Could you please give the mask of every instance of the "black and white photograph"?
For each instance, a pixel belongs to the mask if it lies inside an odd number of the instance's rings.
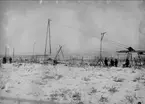
[[[0,0],[0,104],[145,104],[145,0]]]

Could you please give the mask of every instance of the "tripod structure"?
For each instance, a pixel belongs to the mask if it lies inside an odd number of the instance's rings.
[[[106,32],[102,32],[104,33],[101,33],[100,46],[100,57],[98,61],[97,60],[97,65],[100,65],[101,68],[102,63],[104,66],[104,63],[102,57],[102,41],[104,36]]]

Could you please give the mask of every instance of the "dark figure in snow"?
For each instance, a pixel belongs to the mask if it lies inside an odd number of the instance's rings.
[[[111,58],[110,63],[111,68],[113,65],[114,67],[114,62],[113,58]]]
[[[137,60],[138,59],[134,58],[134,65],[137,65]]]
[[[53,60],[53,65],[57,65],[58,64],[57,60]]]
[[[129,63],[129,59],[127,57],[125,64],[126,67],[129,67],[130,61]]]
[[[104,62],[106,67],[108,66],[108,60],[105,56],[105,58]]]
[[[118,65],[118,61],[119,60],[115,59],[115,67],[119,66]]]
[[[145,65],[145,59],[143,59],[143,65]]]
[[[6,64],[7,60],[6,57],[3,57],[3,64]]]
[[[12,58],[10,56],[9,61],[11,65],[12,62]]]

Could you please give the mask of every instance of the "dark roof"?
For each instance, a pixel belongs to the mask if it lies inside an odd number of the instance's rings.
[[[129,47],[127,48],[129,52],[135,52],[135,50],[131,47]]]

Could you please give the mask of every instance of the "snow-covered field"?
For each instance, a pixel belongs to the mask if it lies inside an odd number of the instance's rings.
[[[89,67],[89,66],[85,68],[77,67],[70,67],[62,65],[53,66],[51,65],[45,66],[38,64],[22,64],[22,65],[18,67],[13,65],[14,64],[5,64],[0,70],[0,96],[3,96],[17,98],[33,99],[40,100],[38,99],[51,101],[52,100],[60,103],[61,102],[68,102],[68,104],[82,104],[138,104],[136,103],[140,101],[140,102],[145,103],[145,69],[118,68],[114,67],[110,68]],[[0,104],[8,104],[7,100],[1,99]],[[26,103],[19,103],[22,104],[33,104],[28,102]],[[14,102],[10,104],[15,104],[17,103],[13,101]]]

